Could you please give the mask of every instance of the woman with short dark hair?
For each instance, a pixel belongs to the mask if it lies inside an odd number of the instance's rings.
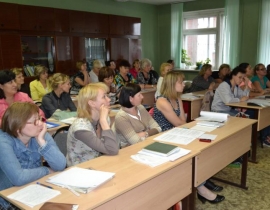
[[[0,146],[1,150],[0,157],[0,190],[8,189],[14,186],[21,186],[30,183],[56,171],[61,171],[65,169],[66,165],[66,160],[64,156],[60,151],[51,136],[46,132],[47,128],[43,118],[39,114],[39,109],[35,104],[27,102],[15,102],[6,111],[3,117],[0,133]],[[8,202],[1,198],[0,199],[0,209],[9,209],[10,205]],[[42,166],[42,160],[46,160],[49,166],[50,167]]]
[[[12,103],[20,101],[21,102],[29,102],[34,103],[33,101],[26,93],[20,92],[17,91],[17,85],[15,81],[15,74],[10,70],[3,70],[1,71],[0,72],[0,124],[1,126],[2,115],[3,117],[4,113],[6,110]],[[39,109],[40,115],[43,116],[45,116],[44,115],[43,111]]]
[[[144,96],[141,93],[141,88],[139,85],[130,83],[123,87],[120,93],[119,99],[119,103],[122,107],[115,117],[115,122],[112,129],[116,131],[117,138],[120,142],[121,148],[137,143],[144,140],[148,137],[161,132],[161,128],[157,123],[150,115],[141,103]]]
[[[136,79],[129,73],[130,63],[126,60],[121,60],[119,64],[119,72],[116,76],[115,74],[114,82],[117,88],[117,89],[121,88],[125,85],[129,83],[136,83]]]

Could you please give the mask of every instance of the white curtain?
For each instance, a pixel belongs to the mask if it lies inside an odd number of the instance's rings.
[[[268,0],[262,0],[261,20],[260,27],[259,39],[258,52],[257,59],[257,63],[262,63],[266,65],[268,65],[270,62],[270,19],[270,1]]]
[[[85,40],[86,55],[86,59],[90,64],[91,69],[92,67],[92,61],[96,59],[100,60],[103,63],[103,65],[106,59],[106,44],[105,46],[106,41],[105,39],[87,38]]]
[[[182,27],[183,19],[182,21],[183,7],[183,3],[180,3],[176,4],[171,4],[171,57],[174,61],[175,63],[175,67],[178,68],[180,67],[182,43]]]
[[[239,10],[240,4],[239,0],[226,0],[225,13],[225,24],[224,37],[223,50],[222,59],[222,63],[226,63],[230,65],[233,68],[239,64],[239,14]]]

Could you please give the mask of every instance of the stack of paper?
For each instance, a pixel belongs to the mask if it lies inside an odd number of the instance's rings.
[[[253,105],[257,106],[255,105],[259,106],[264,107],[270,106],[270,100],[264,99],[249,99],[247,102],[248,105],[255,106]]]
[[[212,127],[217,127],[215,128],[220,127],[221,127],[225,124],[223,123],[212,121],[198,121],[197,124],[198,125]]]
[[[195,95],[192,93],[185,93],[187,94],[182,94],[181,97],[181,99],[190,99],[190,100],[202,98],[204,95],[199,94],[195,94]]]
[[[189,153],[191,151],[189,150],[183,149],[173,145],[165,144],[157,142],[154,143],[149,145],[143,149],[138,152],[138,154],[134,155],[131,156],[132,159],[141,163],[154,167],[170,161],[174,161],[179,158]]]
[[[229,115],[224,113],[211,112],[205,111],[201,111],[200,113],[200,117],[199,117],[194,120],[199,121],[199,120],[203,121],[221,122],[220,123],[227,121]]]
[[[63,119],[65,120],[60,120],[61,122],[71,125],[76,118],[77,120],[77,117],[70,117],[72,118]]]
[[[70,188],[78,192],[85,193],[87,193],[109,180],[112,179],[115,174],[116,173],[105,172],[75,167],[74,167],[67,170],[49,178],[50,179],[46,180],[48,182],[62,187],[69,188]]]
[[[8,196],[8,198],[16,200],[28,206],[33,207],[40,204],[45,202],[55,197],[60,194],[61,194],[60,191],[55,190],[45,187],[38,185],[30,185]]]
[[[153,139],[159,141],[173,143],[186,145],[193,141],[204,133],[203,131],[189,129],[183,128],[174,128],[165,133],[162,134],[155,138]]]

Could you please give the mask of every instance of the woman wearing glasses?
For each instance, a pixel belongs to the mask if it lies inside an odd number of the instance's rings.
[[[29,102],[34,103],[32,99],[25,93],[21,92],[18,92],[17,87],[15,80],[16,75],[10,70],[3,70],[1,71],[0,72],[0,126],[1,124],[1,120],[4,113],[7,108],[14,102],[19,102],[17,101],[25,102]],[[43,116],[44,116],[44,114],[42,110],[39,110],[40,115]]]
[[[251,80],[255,87],[259,92],[261,92],[265,93],[270,92],[270,82],[266,76],[267,72],[265,66],[263,64],[259,63],[254,67],[254,71],[255,75]]]
[[[3,117],[0,133],[0,146],[1,150],[0,157],[0,191],[15,186],[22,186],[54,172],[64,170],[66,166],[66,160],[64,156],[60,151],[51,136],[47,132],[46,125],[43,121],[43,118],[39,114],[39,109],[35,104],[27,102],[15,102],[6,111]],[[0,209],[13,209],[9,203],[0,197]],[[49,167],[42,166],[42,159],[46,160],[49,166]]]

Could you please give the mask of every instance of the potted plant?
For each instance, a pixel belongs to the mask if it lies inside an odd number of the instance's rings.
[[[185,64],[186,64],[186,68],[189,69],[191,68],[189,67],[193,64],[189,61],[186,61]]]
[[[196,70],[200,70],[203,64],[203,61],[197,61],[196,64]]]
[[[187,62],[190,62],[190,57],[188,55],[186,50],[184,49],[182,49],[181,54],[181,63],[187,65]]]

